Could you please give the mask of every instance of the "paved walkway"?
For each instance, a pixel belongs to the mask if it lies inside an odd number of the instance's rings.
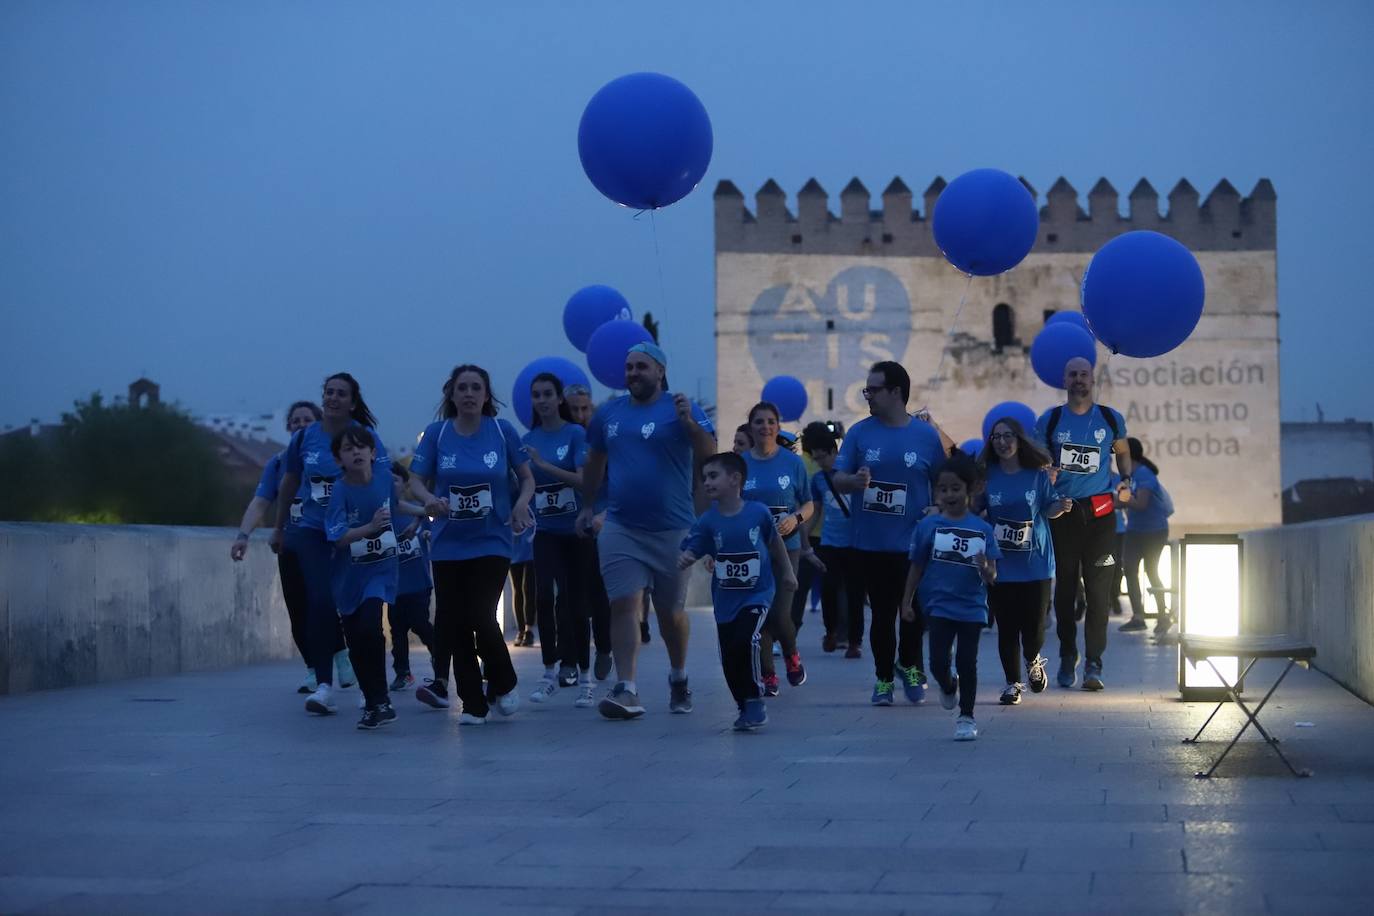
[[[398,724],[378,733],[357,732],[352,708],[331,719],[308,719],[294,691],[299,666],[282,664],[0,699],[0,912],[109,913],[703,913],[813,910],[936,914],[968,912],[1369,912],[1374,886],[1374,711],[1315,672],[1295,671],[1267,714],[1292,757],[1316,771],[1315,779],[1294,780],[1261,744],[1242,748],[1210,783],[1191,775],[1219,746],[1181,746],[1210,707],[1176,702],[1173,650],[1112,633],[1104,695],[1051,688],[1014,709],[995,705],[1000,683],[992,639],[983,641],[979,742],[955,744],[951,716],[938,706],[870,708],[871,665],[809,651],[811,681],[773,702],[768,730],[741,736],[727,730],[734,711],[719,671],[708,615],[694,611],[692,667],[697,712],[684,718],[666,714],[665,660],[657,634],[647,652],[640,685],[652,713],[635,723],[609,723],[572,706],[573,690],[475,731],[402,695]],[[525,692],[538,674],[538,650],[515,651]],[[815,647],[819,635],[814,616],[802,632],[802,646]]]

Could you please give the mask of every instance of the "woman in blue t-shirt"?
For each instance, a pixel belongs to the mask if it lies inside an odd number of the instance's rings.
[[[1031,442],[1017,420],[1005,416],[994,422],[979,459],[987,471],[983,503],[986,519],[993,527],[995,540],[1003,556],[996,584],[989,591],[988,602],[997,625],[999,653],[1007,683],[999,701],[1006,706],[1022,702],[1022,657],[1026,664],[1029,686],[1037,694],[1047,687],[1046,660],[1040,655],[1055,570],[1053,548],[1048,521],[1069,510],[1073,501],[1056,497],[1049,476],[1050,457]]]
[[[1166,605],[1164,588],[1158,570],[1159,559],[1169,539],[1168,517],[1173,511],[1171,499],[1159,481],[1157,465],[1143,454],[1143,446],[1139,439],[1129,437],[1127,441],[1132,463],[1131,498],[1124,504],[1127,526],[1124,540],[1123,563],[1127,589],[1132,609],[1132,619],[1119,629],[1129,632],[1147,629],[1139,573],[1142,561],[1155,598],[1157,614],[1155,634],[1162,635],[1172,627],[1172,619]]]
[[[809,480],[804,464],[796,454],[778,445],[780,415],[778,407],[764,400],[755,405],[749,412],[749,425],[754,441],[753,447],[742,455],[748,469],[743,492],[744,500],[761,502],[768,508],[788,553],[794,580],[797,576],[802,549],[801,534],[813,511]],[[781,645],[789,684],[799,686],[805,682],[806,674],[796,643],[796,630],[791,611],[795,589],[780,583],[775,592],[762,635],[763,680],[766,696],[777,696],[778,682],[772,660],[772,646],[775,638]]]
[[[496,615],[517,537],[533,524],[529,505],[535,489],[527,455],[513,426],[499,418],[488,372],[477,365],[457,365],[442,388],[441,419],[425,428],[411,463],[411,490],[434,519],[431,546],[436,611],[437,673],[431,684],[416,690],[417,700],[439,708],[448,707],[447,670],[451,659],[457,694],[463,705],[460,725],[484,725],[492,701],[503,715],[512,715],[519,706],[516,674]],[[483,690],[483,673],[490,693]],[[519,491],[512,486],[512,472]]]
[[[308,605],[303,577],[294,553],[278,550],[277,557],[280,583],[290,622],[293,640],[306,665],[306,676],[297,691],[303,694],[311,693],[318,687],[309,654],[307,615]],[[280,497],[280,485],[285,471],[285,450],[267,461],[254,495],[245,511],[235,540],[231,548],[231,557],[236,563],[245,557],[251,532],[265,520],[269,506]],[[287,410],[286,427],[289,437],[322,418],[321,409],[311,401],[297,401]],[[293,502],[292,525],[299,510],[299,499]]]
[[[560,687],[581,686],[577,706],[592,706],[589,618],[580,601],[585,589],[583,573],[590,559],[587,540],[577,536],[573,526],[580,508],[579,494],[586,441],[584,428],[572,422],[560,379],[552,373],[540,373],[531,381],[532,429],[522,438],[532,464],[535,483],[534,512],[538,528],[534,542],[537,611],[544,675],[529,697],[532,702],[546,702]]]
[[[306,700],[306,711],[320,716],[334,713],[333,684],[336,667],[341,688],[350,686],[355,682],[331,585],[333,548],[325,536],[325,525],[332,489],[341,472],[331,450],[334,437],[351,426],[363,426],[374,436],[377,467],[389,473],[389,454],[375,431],[376,419],[364,401],[358,381],[350,374],[342,371],[325,378],[322,394],[322,419],[297,432],[287,447],[280,493],[295,495],[295,501],[279,498],[276,525],[269,543],[274,551],[292,553],[301,570],[307,594],[308,644],[318,686]]]

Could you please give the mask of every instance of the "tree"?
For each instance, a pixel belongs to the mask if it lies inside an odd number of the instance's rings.
[[[653,317],[651,312],[646,312],[642,319],[642,325],[650,334],[655,343],[659,344],[659,324]]]

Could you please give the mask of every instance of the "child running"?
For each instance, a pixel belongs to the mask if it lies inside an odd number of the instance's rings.
[[[334,485],[326,517],[325,535],[335,545],[331,581],[334,597],[345,631],[351,661],[366,703],[357,728],[371,731],[396,719],[387,689],[384,635],[382,629],[382,605],[395,603],[398,583],[398,543],[392,524],[391,508],[409,515],[421,515],[421,508],[401,501],[399,481],[389,472],[375,473],[376,439],[368,429],[354,425],[335,434],[330,447],[343,475]]]
[[[413,519],[398,535],[398,583],[396,601],[388,605],[388,620],[390,625],[395,679],[391,685],[391,691],[404,691],[415,684],[409,661],[409,635],[412,631],[431,654],[431,665],[435,647],[433,627],[429,616],[432,593],[429,544],[431,523],[428,517],[421,516]],[[406,467],[393,463],[390,470],[400,481],[404,489],[408,484],[410,475]]]
[[[980,472],[973,458],[957,451],[940,466],[934,481],[935,512],[923,518],[914,530],[909,556],[910,564],[901,607],[903,618],[911,621],[916,612],[911,599],[919,595],[921,609],[929,616],[931,673],[941,688],[942,707],[952,709],[957,699],[960,713],[956,721],[955,741],[968,741],[978,738],[974,712],[977,684],[978,641],[988,618],[987,585],[996,582],[996,561],[1002,556],[989,523],[969,512],[971,498],[980,483]],[[951,651],[957,640],[956,677],[950,673]]]
[[[796,589],[796,580],[786,548],[775,527],[769,509],[761,503],[743,500],[741,494],[748,467],[739,455],[729,451],[707,459],[702,470],[703,492],[715,504],[700,516],[685,540],[678,565],[684,570],[708,554],[714,561],[712,595],[724,676],[741,715],[733,722],[736,731],[756,730],[767,723],[760,658],[760,635],[777,589]]]

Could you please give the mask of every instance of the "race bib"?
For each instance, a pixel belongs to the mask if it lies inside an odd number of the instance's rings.
[[[905,514],[907,495],[907,488],[905,484],[884,482],[873,480],[868,485],[864,493],[863,510],[883,514],[901,516]]]
[[[398,545],[394,530],[389,526],[373,537],[354,541],[349,546],[352,562],[362,564],[373,563],[396,556]]]
[[[783,506],[769,506],[768,509],[775,524],[784,516],[788,514],[791,510],[787,507]]]
[[[321,506],[327,506],[332,493],[333,479],[319,475],[311,475],[309,479],[312,501]]]
[[[399,541],[399,558],[401,562],[406,562],[418,558],[422,556],[421,548],[420,535],[418,531],[410,537]]]
[[[761,558],[758,552],[747,553],[718,554],[716,558],[715,574],[718,585],[723,589],[752,589],[756,587],[761,573]]]
[[[1101,465],[1101,449],[1097,446],[1080,445],[1071,443],[1061,444],[1060,457],[1061,470],[1072,473],[1093,474],[1097,472]]]
[[[977,566],[977,557],[985,552],[986,540],[982,534],[974,530],[953,528],[937,528],[934,535],[932,554],[933,560],[969,566]]]
[[[571,486],[560,483],[536,486],[534,503],[536,514],[540,517],[561,516],[575,513],[577,509],[577,502],[575,492]]]
[[[1033,520],[1021,521],[999,520],[994,527],[994,537],[998,545],[1002,550],[1011,551],[1027,551],[1031,549],[1033,526]]]
[[[296,498],[291,501],[289,512],[290,524],[297,524],[301,521],[303,502],[300,498]]]
[[[469,486],[449,486],[449,500],[450,508],[448,517],[452,520],[465,520],[482,519],[491,513],[493,506],[492,492],[489,483]]]

